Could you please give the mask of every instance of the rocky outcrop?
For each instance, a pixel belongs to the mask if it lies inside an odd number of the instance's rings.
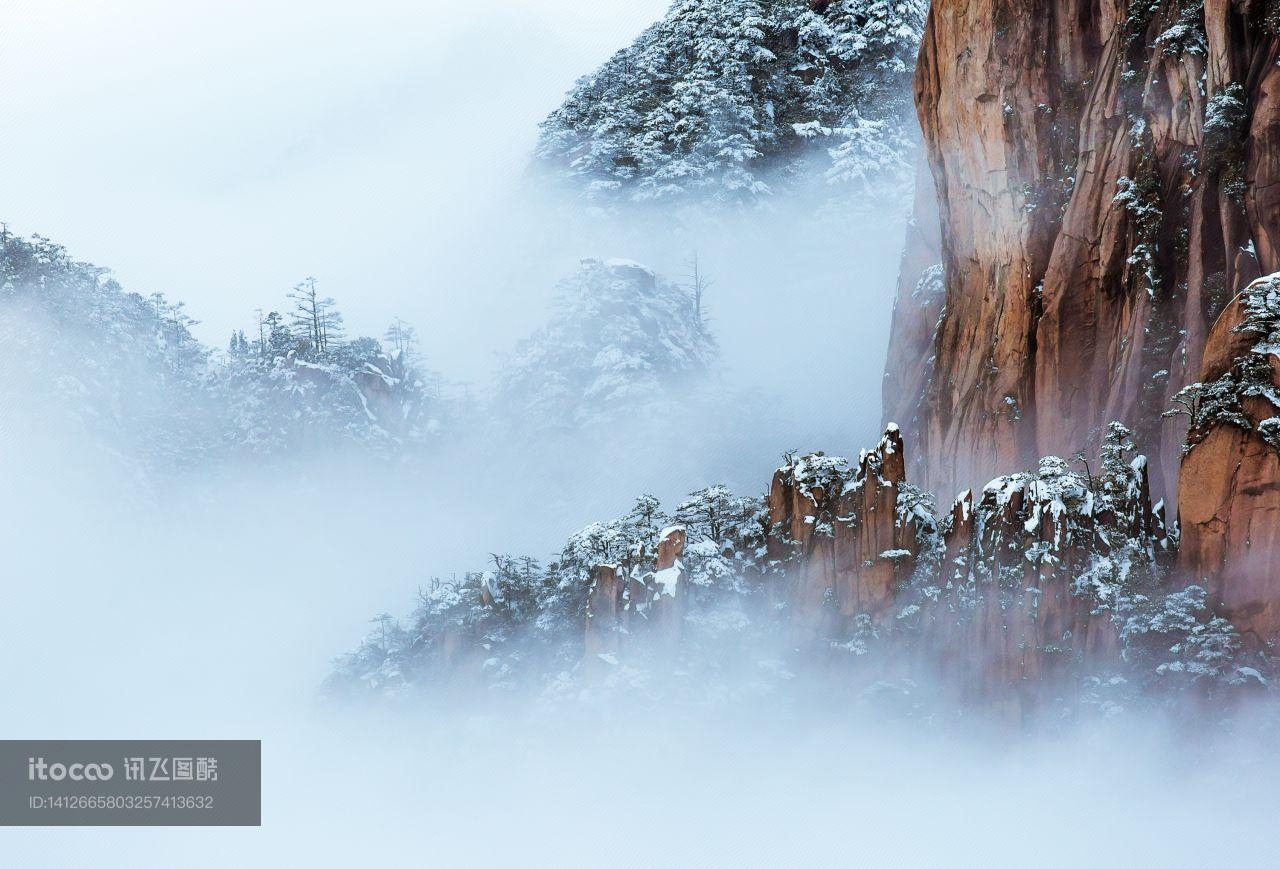
[[[1000,704],[1013,716],[1040,709],[1049,698],[1080,686],[1073,674],[1106,669],[1120,660],[1122,627],[1115,615],[1117,597],[1131,591],[1129,573],[1153,568],[1169,551],[1161,509],[1151,503],[1144,459],[1125,463],[1119,449],[1127,440],[1127,431],[1114,427],[1107,443],[1114,448],[1099,477],[1072,471],[1057,457],[1042,459],[1038,472],[1006,476],[987,484],[976,504],[970,492],[963,493],[942,525],[941,565],[928,567],[919,601],[921,667],[945,675],[947,689],[966,699],[982,698]]]
[[[919,493],[906,487],[905,456],[900,430],[892,425],[876,448],[862,454],[855,468],[850,468],[844,460],[819,454],[795,459],[775,473],[768,498],[770,528],[769,558],[783,568],[783,588],[777,590],[796,645],[805,646],[847,633],[859,617],[883,618],[892,607],[898,587],[910,576],[914,560],[933,531],[932,517],[919,501]]]
[[[683,527],[673,526],[663,530],[658,537],[656,559],[652,570],[633,569],[630,576],[624,580],[619,565],[601,565],[595,568],[593,580],[587,592],[586,619],[584,638],[584,670],[589,679],[598,680],[608,675],[618,664],[620,655],[638,657],[647,661],[671,663],[679,650],[687,607],[689,575],[681,561],[688,538]]]
[[[645,621],[651,644],[665,660],[672,660],[679,646],[688,599],[688,575],[682,562],[687,539],[684,527],[672,526],[662,531],[659,536],[655,572],[644,577],[644,597],[630,602],[634,609]]]
[[[768,497],[735,499],[719,486],[694,494],[674,512],[681,524],[667,526],[656,498],[644,497],[619,521],[595,523],[570,539],[554,563],[495,556],[493,568],[424,594],[409,631],[392,622],[343,661],[333,684],[385,690],[411,685],[510,689],[523,684],[563,692],[576,669],[591,694],[643,698],[667,695],[759,698],[803,674],[820,674],[823,688],[857,697],[884,687],[918,696],[917,687],[956,701],[950,708],[993,707],[1011,721],[1094,706],[1113,709],[1150,688],[1260,684],[1271,669],[1262,658],[1240,661],[1236,631],[1206,608],[1204,590],[1170,581],[1167,570],[1174,542],[1126,427],[1110,424],[1096,464],[1046,457],[1035,470],[997,478],[976,495],[966,491],[939,520],[928,496],[907,482],[908,455],[896,426],[855,462],[820,454],[789,458],[775,474]],[[1274,428],[1263,419],[1255,428],[1265,439]]]
[[[1035,707],[1039,691],[1061,691],[1064,676],[1083,662],[1096,667],[1119,659],[1120,639],[1113,604],[1134,573],[1166,561],[1170,549],[1161,506],[1152,504],[1145,459],[1127,457],[1133,446],[1126,428],[1113,424],[1105,438],[1099,475],[1074,470],[1056,456],[1041,460],[1038,472],[1009,475],[990,482],[978,498],[964,492],[941,523],[935,523],[922,493],[905,482],[905,451],[897,428],[891,428],[877,449],[864,455],[841,489],[839,474],[820,474],[810,458],[775,476],[771,500],[776,533],[794,548],[794,563],[787,568],[790,620],[802,626],[801,636],[843,643],[862,630],[913,630],[919,670],[948,672],[950,686],[967,697],[999,698],[1019,709]]]
[[[584,667],[588,678],[595,678],[608,673],[615,662],[620,649],[623,626],[620,607],[623,597],[618,567],[614,565],[601,565],[596,568],[594,579],[588,593],[584,650]]]
[[[1209,328],[1227,301],[1227,290],[1280,267],[1280,68],[1274,4],[1225,0],[1162,3],[935,0],[916,72],[917,103],[940,210],[943,301],[930,307],[910,298],[919,284],[904,280],[898,301],[894,335],[915,336],[929,328],[928,349],[906,341],[914,358],[932,360],[923,376],[894,355],[886,382],[886,412],[917,419],[918,461],[912,476],[925,488],[948,494],[1050,454],[1067,455],[1096,445],[1107,420],[1128,420],[1151,455],[1156,489],[1173,492],[1182,430],[1160,416],[1169,399],[1194,378]]]
[[[391,437],[402,441],[410,439],[418,428],[426,422],[426,400],[424,387],[417,374],[407,363],[403,353],[393,355],[381,354],[367,360],[352,372],[351,379],[365,415]]]
[[[1182,530],[1180,561],[1184,579],[1207,586],[1211,601],[1256,647],[1265,648],[1280,640],[1280,357],[1280,274],[1255,281],[1231,303],[1209,334],[1200,382],[1179,398],[1192,420],[1180,483],[1179,506]]]
[[[940,523],[933,518],[928,498],[906,481],[906,454],[900,432],[892,425],[877,448],[863,454],[855,467],[824,454],[794,459],[775,474],[769,495],[770,559],[780,567],[777,591],[795,649],[850,644],[861,649],[860,635],[909,632],[917,672],[944,673],[948,686],[967,698],[997,699],[1016,712],[1038,707],[1047,693],[1060,692],[1067,674],[1119,661],[1121,644],[1117,600],[1134,591],[1139,573],[1156,581],[1159,568],[1170,560],[1172,548],[1160,503],[1153,505],[1145,458],[1131,458],[1131,432],[1113,423],[1104,437],[1097,475],[1052,456],[1041,461],[1037,472],[1000,476],[977,496],[965,491]]]

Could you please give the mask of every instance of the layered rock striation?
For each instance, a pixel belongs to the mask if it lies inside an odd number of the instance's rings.
[[[1096,446],[1107,421],[1120,418],[1132,425],[1151,456],[1153,481],[1160,492],[1174,492],[1182,429],[1161,419],[1170,398],[1195,378],[1210,327],[1236,288],[1280,267],[1280,52],[1274,3],[1225,1],[1153,3],[936,0],[932,7],[917,68],[916,97],[940,213],[941,267],[932,292],[921,292],[929,249],[918,245],[903,271],[886,386],[886,417],[906,421],[918,447],[913,476],[922,486],[948,495],[1049,454],[1067,455]]]
[[[1209,335],[1200,380],[1177,398],[1191,422],[1180,482],[1179,505],[1182,526],[1181,571],[1188,581],[1202,583],[1209,589],[1212,603],[1256,646],[1271,649],[1280,637],[1280,357],[1280,274],[1257,280],[1232,301]]]
[[[863,453],[853,469],[843,459],[817,454],[792,460],[774,474],[768,497],[770,532],[768,555],[771,564],[787,566],[782,586],[773,592],[783,602],[797,643],[805,644],[838,629],[860,614],[880,614],[892,604],[895,582],[905,578],[902,565],[919,551],[921,531],[898,508],[909,509],[901,486],[905,483],[905,464],[900,432],[893,426],[875,450]],[[849,582],[853,575],[864,577],[863,581]]]

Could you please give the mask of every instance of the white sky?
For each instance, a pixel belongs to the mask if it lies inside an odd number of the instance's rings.
[[[234,326],[249,326],[255,306],[281,305],[290,286],[312,273],[341,304],[354,331],[378,334],[394,314],[410,319],[464,375],[483,365],[502,340],[481,335],[482,313],[510,291],[486,280],[458,287],[456,258],[483,234],[496,196],[522,172],[540,120],[578,76],[587,72],[663,13],[668,0],[637,0],[604,4],[570,0],[490,0],[486,3],[302,0],[113,0],[109,3],[19,0],[0,18],[0,78],[4,83],[0,145],[0,216],[18,233],[50,235],[77,256],[113,268],[127,289],[186,300],[204,339],[221,344]]]

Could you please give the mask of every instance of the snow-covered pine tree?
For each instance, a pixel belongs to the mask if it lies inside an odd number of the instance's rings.
[[[907,190],[915,132],[909,85],[927,8],[926,0],[842,0],[821,4],[800,0],[676,0],[664,18],[572,88],[564,103],[544,121],[535,159],[553,174],[595,201],[671,201],[696,196],[731,202],[756,201],[805,176],[815,160],[831,183],[848,186],[848,194]]]
[[[384,334],[383,340],[392,354],[402,355],[406,360],[415,355],[418,342],[416,329],[413,325],[396,316]]]
[[[292,330],[308,359],[324,359],[340,344],[343,336],[342,316],[332,298],[321,298],[318,291],[318,281],[313,277],[307,277],[288,294],[288,298],[295,303],[290,315]]]
[[[767,505],[762,497],[736,497],[725,485],[714,485],[690,494],[676,509],[675,519],[685,530],[687,538],[685,559],[695,589],[709,588],[720,592],[722,585],[736,592],[745,591],[745,577],[758,575],[760,569],[754,560],[765,545],[767,528]]]
[[[397,452],[432,435],[438,426],[424,379],[408,356],[412,331],[399,320],[388,336],[396,342],[388,349],[372,338],[343,339],[341,314],[332,298],[320,298],[315,278],[307,278],[288,295],[296,303],[288,321],[274,310],[260,321],[259,341],[249,344],[239,332],[225,361],[215,369],[215,379],[229,413],[228,446],[256,453],[285,453],[313,445],[355,444],[378,453]]]

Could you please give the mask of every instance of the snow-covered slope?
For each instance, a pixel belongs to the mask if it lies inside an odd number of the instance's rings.
[[[208,353],[188,331],[189,320],[180,306],[158,295],[147,298],[124,291],[105,269],[74,260],[62,247],[38,235],[27,241],[4,232],[0,240],[0,395],[6,406],[6,424],[89,432],[110,449],[155,463],[174,463],[205,446],[211,419],[206,380]]]
[[[909,85],[928,3],[922,0],[676,0],[666,16],[592,74],[580,79],[561,106],[544,121],[537,162],[591,200],[682,201],[695,196],[717,201],[750,202],[821,176],[845,186],[844,196],[884,187],[898,194],[908,189],[915,129]]]
[[[130,462],[157,468],[190,466],[243,453],[284,455],[301,448],[352,445],[366,453],[385,454],[425,439],[434,428],[436,410],[420,375],[404,352],[393,352],[370,338],[341,339],[337,317],[328,299],[319,303],[326,332],[319,333],[300,316],[267,315],[254,341],[237,332],[227,353],[206,349],[188,330],[193,322],[178,302],[126,292],[106,269],[74,260],[62,247],[38,235],[27,241],[5,232],[0,240],[0,397],[9,409],[7,423],[83,434]]]
[[[660,416],[706,376],[717,355],[717,348],[694,293],[661,277],[643,265],[631,261],[585,259],[575,274],[559,284],[554,314],[548,323],[522,342],[500,371],[494,413],[526,434],[568,433],[605,427],[612,424],[632,424]]]

